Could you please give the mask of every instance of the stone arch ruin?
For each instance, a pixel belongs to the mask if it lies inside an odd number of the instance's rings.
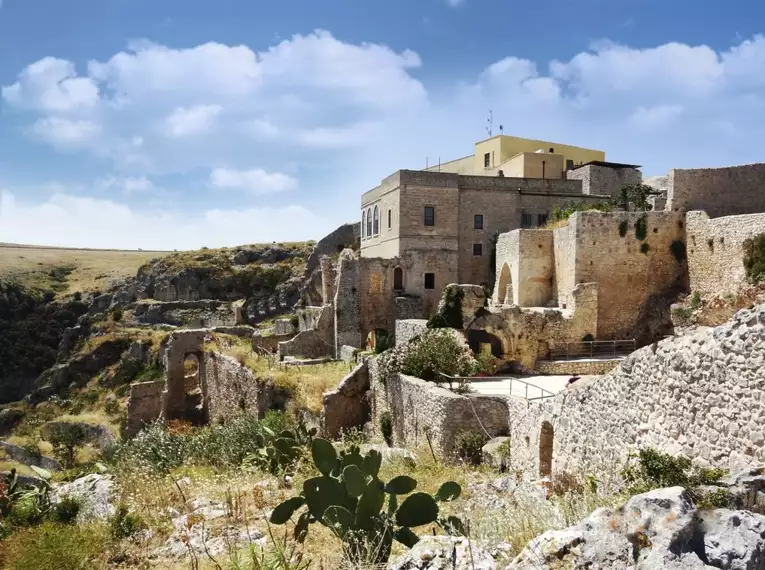
[[[205,331],[184,331],[185,334],[172,334],[168,343],[165,355],[166,373],[165,387],[162,396],[162,415],[165,420],[181,420],[190,422],[196,425],[202,425],[208,423],[208,409],[206,399],[205,364],[202,348],[204,340]]]
[[[539,475],[543,477],[549,477],[552,472],[553,456],[554,428],[550,422],[544,421],[541,426],[539,444]]]
[[[510,305],[514,302],[512,278],[509,265],[505,263],[502,268],[499,279],[497,289],[497,303],[500,305]]]

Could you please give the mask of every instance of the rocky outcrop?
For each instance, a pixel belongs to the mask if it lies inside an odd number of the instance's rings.
[[[639,570],[719,568],[724,569],[765,569],[765,516],[746,511],[733,511],[725,509],[702,511],[695,506],[688,492],[680,486],[650,491],[633,497],[620,509],[598,509],[578,525],[561,530],[549,531],[532,540],[510,565],[509,570],[568,568],[574,570],[600,568],[632,568]]]
[[[133,310],[133,319],[141,323],[150,324],[166,324],[181,327],[197,328],[219,326],[232,326],[236,324],[236,314],[231,304],[223,301],[206,299],[195,301],[183,301],[136,303]]]
[[[4,451],[6,456],[13,460],[28,466],[32,466],[42,468],[51,471],[57,471],[61,469],[61,465],[54,459],[44,456],[38,452],[31,451],[23,447],[6,442],[0,440],[0,450]]]
[[[465,537],[431,536],[423,538],[405,555],[396,560],[388,566],[388,570],[495,570],[497,567],[496,563],[489,553],[479,548]]]
[[[98,520],[105,520],[114,515],[116,509],[114,503],[116,488],[110,475],[90,474],[68,483],[54,486],[52,490],[50,499],[52,504],[56,504],[66,497],[76,498],[80,504],[80,509],[77,516],[77,523],[82,524]]]
[[[23,410],[16,408],[8,408],[6,409],[0,410],[0,436],[10,433],[19,422],[24,418],[25,414]]]

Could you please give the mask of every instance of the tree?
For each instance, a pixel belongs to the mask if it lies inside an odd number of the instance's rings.
[[[646,211],[651,209],[651,205],[648,201],[649,196],[656,196],[662,194],[652,187],[641,183],[639,184],[627,185],[621,188],[618,198],[614,200],[617,206],[629,212],[631,206],[635,211]]]
[[[48,436],[48,441],[52,444],[54,453],[58,459],[60,459],[66,468],[70,468],[74,466],[77,449],[85,443],[86,433],[82,425],[75,423],[70,423],[62,422],[53,425]]]

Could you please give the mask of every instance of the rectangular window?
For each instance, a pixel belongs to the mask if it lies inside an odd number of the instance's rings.
[[[426,290],[430,290],[435,289],[435,274],[433,273],[425,273],[424,276],[424,287]]]
[[[574,167],[574,161],[571,159],[566,159],[566,170],[572,170]]]
[[[391,209],[388,210],[387,219],[387,225],[388,229],[391,229],[392,221],[391,223],[392,217],[392,213]]]
[[[473,255],[476,256],[482,256],[482,243],[474,243],[473,246]]]
[[[424,226],[435,226],[435,208],[432,206],[424,206]]]
[[[542,214],[538,214],[538,218],[537,223],[538,227],[540,227],[546,225],[548,220],[548,213],[540,213]]]
[[[484,168],[490,168],[491,164],[491,157],[490,153],[485,153],[484,156]]]
[[[475,214],[474,217],[474,229],[481,230],[483,229],[483,215],[481,214]]]
[[[535,227],[534,220],[533,221],[534,215],[527,212],[522,212],[521,227],[526,229]]]

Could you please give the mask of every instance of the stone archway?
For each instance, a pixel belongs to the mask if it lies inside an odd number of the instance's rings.
[[[548,477],[552,475],[553,455],[554,433],[554,428],[550,422],[544,421],[541,426],[539,444],[539,474],[543,477]]]
[[[511,273],[509,265],[505,263],[502,268],[497,285],[497,305],[510,305],[514,303],[513,287]]]
[[[205,334],[204,330],[188,330],[171,333],[165,352],[165,388],[163,392],[163,416],[165,420],[177,420],[188,421],[196,425],[201,425],[207,423],[206,389],[204,352],[202,350]]]

